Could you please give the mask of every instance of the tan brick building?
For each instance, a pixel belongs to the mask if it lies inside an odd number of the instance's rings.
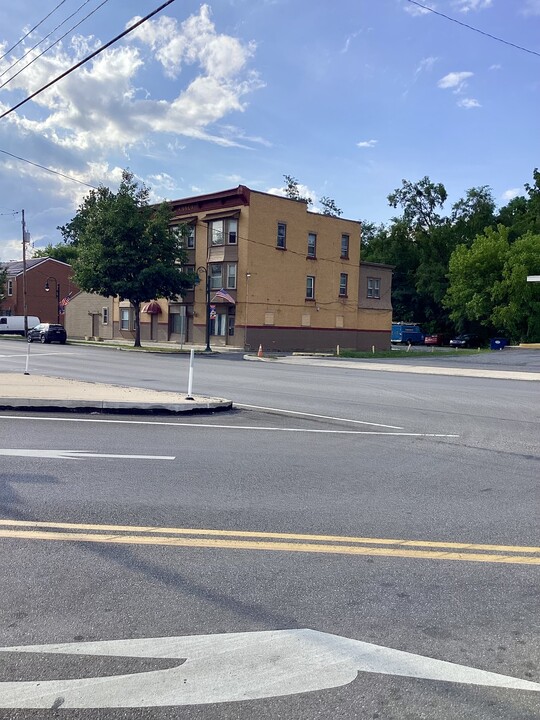
[[[173,224],[184,227],[188,269],[198,271],[201,282],[176,303],[157,298],[141,306],[141,340],[170,341],[205,344],[208,281],[209,286],[210,338],[212,348],[228,345],[255,350],[261,345],[266,353],[275,350],[333,350],[337,347],[360,349],[386,349],[390,347],[391,319],[391,267],[360,262],[361,223],[309,211],[306,203],[252,190],[241,185],[234,189],[172,201]],[[79,329],[67,328],[71,336],[97,334],[88,330],[92,326],[103,337],[133,338],[133,311],[128,302],[115,299],[105,313],[107,322],[104,326],[98,316],[107,304],[101,299],[88,310],[82,298],[75,298],[70,305],[70,313],[77,311]],[[85,313],[94,313],[92,321]]]

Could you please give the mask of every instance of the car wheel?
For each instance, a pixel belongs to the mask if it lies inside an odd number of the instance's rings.
[[[45,335],[41,335],[40,337],[40,341],[43,345],[44,344],[48,341],[47,340]]]
[[[33,338],[29,335],[27,337],[27,341],[28,343],[32,343],[33,342]]]

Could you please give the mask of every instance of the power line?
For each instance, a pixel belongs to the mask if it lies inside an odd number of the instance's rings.
[[[11,70],[25,58],[35,49],[46,40],[58,29],[63,25],[70,19],[79,12],[79,10],[92,0],[85,0],[85,2],[81,5],[70,15],[66,18],[52,30],[44,37],[35,44],[26,52],[20,57],[16,60],[6,69],[0,74],[0,78],[7,74]],[[53,46],[51,44],[48,49]],[[60,38],[57,42],[63,38]]]
[[[84,185],[96,190],[99,189],[95,186],[62,173],[19,156],[15,155],[4,150],[0,149],[0,153],[2,153],[16,159],[27,163],[46,171],[77,183]]]
[[[31,29],[0,57],[0,61],[5,57],[20,44],[35,30],[46,20],[62,5],[66,2],[66,0],[62,0],[59,4]]]
[[[76,64],[66,71],[14,106],[0,115],[0,119],[5,117],[45,90],[77,69],[96,56],[141,25],[156,14],[175,1],[173,0],[167,0],[167,1],[123,32]]]
[[[419,2],[416,0],[406,0],[410,3],[452,22],[497,41],[525,52],[536,56],[540,57],[540,52],[535,51],[516,44],[477,28],[445,14]]]
[[[52,43],[22,68],[7,80],[0,86],[1,89],[6,86],[9,82],[15,78],[58,43],[76,28],[80,26],[84,22],[107,2],[109,0],[102,0],[102,2],[93,10],[68,30],[59,38]],[[43,41],[39,42],[20,59],[21,60]],[[0,75],[1,77],[19,62],[18,61]],[[91,0],[85,0],[87,1],[82,5],[86,4]]]

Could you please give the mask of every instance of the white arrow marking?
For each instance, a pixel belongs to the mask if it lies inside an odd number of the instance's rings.
[[[432,680],[540,692],[540,684],[347,638],[306,629],[243,633],[125,640],[0,648],[0,652],[43,653],[117,657],[177,659],[183,663],[173,668],[127,675],[61,680],[0,683],[0,708],[83,708],[152,707],[218,703],[282,696],[343,686],[353,681],[359,671]]]
[[[58,450],[36,449],[0,449],[0,456],[33,457],[55,459],[72,459],[95,458],[120,459],[169,460],[174,460],[175,456],[136,455],[97,453],[75,450]]]

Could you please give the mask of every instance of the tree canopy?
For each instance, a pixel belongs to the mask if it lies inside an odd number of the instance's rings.
[[[157,206],[149,204],[149,190],[135,181],[133,174],[125,170],[117,193],[104,186],[90,191],[69,223],[59,228],[66,244],[77,249],[73,266],[75,282],[82,290],[129,301],[134,312],[135,346],[140,346],[140,303],[156,298],[172,299],[184,295],[193,282],[193,277],[179,269],[185,260],[180,233],[170,227],[171,211],[167,202]]]

